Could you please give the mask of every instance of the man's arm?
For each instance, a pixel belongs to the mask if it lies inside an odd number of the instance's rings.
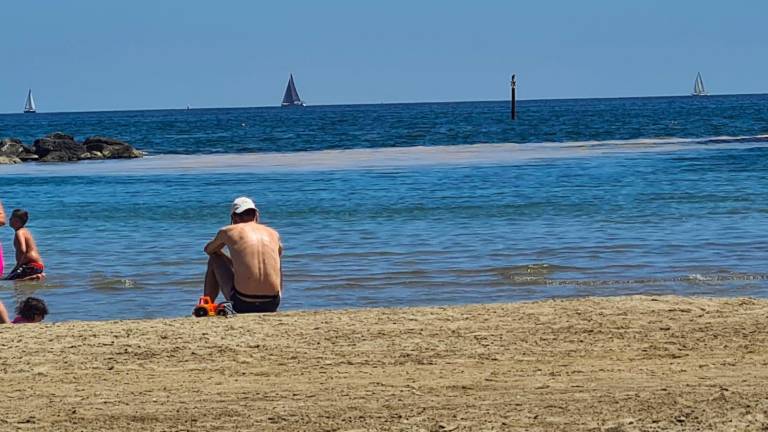
[[[28,246],[27,237],[25,234],[24,229],[19,229],[15,234],[15,242],[16,256],[21,259],[17,259],[17,266],[21,265],[26,257],[28,250]]]
[[[0,202],[0,226],[4,226],[6,223],[6,218],[2,202]]]
[[[45,273],[40,273],[38,274],[32,275],[25,278],[17,279],[16,281],[20,282],[41,281],[45,279]]]
[[[282,263],[280,259],[279,261],[280,282],[279,293],[279,295],[282,296],[284,291],[284,277],[282,267]],[[282,247],[282,243],[280,243],[278,251],[280,256],[282,256],[283,249]]]
[[[24,257],[26,256],[27,248],[26,240],[23,235],[23,234],[20,230],[15,232],[14,239],[14,246],[16,254],[17,259],[15,265],[8,274],[10,275],[20,268],[23,264]]]
[[[220,229],[215,238],[207,244],[204,248],[205,253],[209,255],[213,255],[221,251],[226,244],[225,240],[226,236],[226,233],[224,229]]]

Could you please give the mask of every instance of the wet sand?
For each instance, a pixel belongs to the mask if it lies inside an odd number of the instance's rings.
[[[0,430],[102,431],[251,430],[317,431],[388,430],[458,431],[463,430],[577,430],[631,431],[700,430],[766,430],[768,426],[768,301],[748,299],[697,299],[673,297],[618,297],[438,308],[373,309],[348,311],[297,312],[223,318],[104,322],[72,322],[50,325],[6,326],[0,329],[0,362],[4,390],[0,400]]]

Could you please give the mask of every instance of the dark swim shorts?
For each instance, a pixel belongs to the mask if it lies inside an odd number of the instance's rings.
[[[280,295],[251,295],[242,293],[235,289],[230,299],[236,313],[265,313],[276,312],[280,303]]]
[[[32,262],[23,265],[17,268],[8,275],[4,280],[13,280],[24,279],[36,275],[44,273],[44,267],[42,263]]]

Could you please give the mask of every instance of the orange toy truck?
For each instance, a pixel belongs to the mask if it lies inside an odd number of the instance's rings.
[[[224,302],[217,304],[213,302],[209,296],[201,296],[196,307],[193,309],[193,316],[197,317],[220,316],[224,316],[226,317],[234,315],[234,311],[231,302]]]

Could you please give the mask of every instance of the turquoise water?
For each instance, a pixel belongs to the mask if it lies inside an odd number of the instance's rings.
[[[239,194],[251,195],[260,207],[264,221],[280,231],[285,245],[285,309],[448,304],[528,300],[567,296],[654,293],[766,297],[768,281],[763,233],[768,221],[768,149],[764,135],[768,128],[765,96],[723,97],[725,106],[745,106],[743,115],[736,111],[702,131],[649,133],[650,119],[631,119],[636,107],[589,120],[576,132],[560,131],[561,141],[532,134],[529,140],[483,140],[473,135],[446,146],[372,149],[382,146],[361,136],[346,150],[311,152],[313,143],[277,154],[202,155],[191,142],[179,146],[188,157],[155,147],[147,160],[0,168],[0,197],[7,211],[19,206],[31,210],[31,224],[48,268],[48,280],[41,284],[0,283],[0,298],[8,304],[25,295],[42,295],[50,304],[53,320],[161,317],[188,315],[201,290],[206,258],[201,248],[228,219],[228,203]],[[657,99],[650,99],[656,120],[685,111],[693,123],[710,123],[678,105],[701,103],[693,98],[676,98],[669,110]],[[49,114],[41,128],[71,130],[78,127],[77,114]],[[579,101],[552,101],[537,114],[547,124]],[[114,113],[118,119],[135,116],[134,129],[168,112]],[[2,116],[3,134],[18,120],[20,130],[31,129],[25,116]],[[5,226],[0,232],[7,263],[12,257],[12,231]],[[261,145],[233,135],[228,139],[244,149],[258,151]],[[338,135],[359,133],[353,120],[336,125]],[[618,103],[633,107],[645,100],[606,100],[601,113]],[[393,134],[404,137],[410,126],[407,111]],[[437,103],[432,124],[448,108]],[[471,112],[473,104],[447,104]],[[118,136],[109,125],[97,133]],[[478,103],[476,108],[482,116],[490,103]],[[524,128],[537,131],[541,126],[527,123]],[[111,117],[110,112],[81,115]],[[717,105],[717,97],[703,103]]]

